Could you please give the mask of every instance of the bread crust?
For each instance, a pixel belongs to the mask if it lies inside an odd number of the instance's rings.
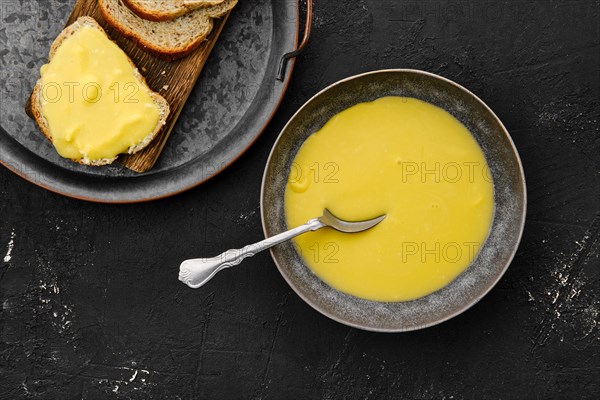
[[[122,0],[127,7],[140,17],[147,20],[157,22],[171,20],[183,15],[196,9],[204,7],[211,7],[222,3],[226,0],[183,0],[181,6],[174,6],[172,9],[163,11],[151,10],[143,7],[140,3],[133,0]]]
[[[126,154],[134,154],[144,149],[147,145],[151,143],[165,123],[170,111],[168,102],[161,96],[152,90],[131,59],[127,57],[130,64],[134,70],[134,75],[147,90],[160,111],[160,118],[154,130],[139,143],[128,148]],[[31,98],[31,103],[30,110],[43,135],[52,143],[52,136],[50,128],[47,121],[42,112],[42,97],[43,83],[41,75],[34,87]],[[52,44],[50,49],[48,62],[50,62],[58,49],[64,41],[80,29],[87,26],[97,29],[103,33],[110,40],[101,26],[91,17],[85,16],[78,18],[75,22],[64,29],[57,37]],[[84,158],[71,160],[81,164],[93,166],[101,166],[110,164],[115,161],[117,157],[94,160]]]
[[[157,22],[171,20],[176,18],[190,11],[187,7],[178,7],[174,9],[167,11],[163,12],[159,11],[151,11],[144,8],[134,1],[130,0],[122,0],[125,5],[138,16],[147,20]]]

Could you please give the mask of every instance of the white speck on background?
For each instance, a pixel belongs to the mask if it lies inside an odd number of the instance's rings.
[[[255,209],[245,213],[242,213],[239,217],[240,220],[247,221],[251,218],[257,213],[257,209]]]
[[[528,296],[528,300],[529,302],[534,301],[535,301],[535,299],[531,293],[530,291],[527,291]]]
[[[12,257],[11,255],[14,247],[14,240],[16,236],[15,233],[14,228],[11,233],[11,237],[9,242],[7,246],[7,252],[5,256],[4,257],[3,261],[6,263],[10,261]]]
[[[25,382],[22,382],[21,384],[21,388],[24,390],[27,395],[30,395],[31,394]]]
[[[135,379],[138,373],[138,372],[136,369],[135,372],[134,372],[132,377],[129,380],[129,382],[133,382]]]

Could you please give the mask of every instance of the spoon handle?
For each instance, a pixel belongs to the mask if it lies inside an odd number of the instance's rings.
[[[246,246],[241,249],[234,249],[228,250],[220,255],[212,258],[203,258],[186,260],[180,265],[179,280],[192,288],[198,288],[202,286],[220,271],[224,269],[238,265],[247,257],[251,257],[260,252],[307,232],[318,230],[326,225],[316,218],[309,221],[305,224],[290,230],[266,239],[257,243]]]

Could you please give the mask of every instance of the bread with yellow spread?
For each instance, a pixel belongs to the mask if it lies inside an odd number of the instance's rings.
[[[163,97],[152,91],[134,64],[124,52],[123,55],[132,69],[133,75],[137,81],[138,87],[145,91],[150,97],[153,104],[158,110],[158,121],[152,130],[149,130],[147,134],[142,139],[132,143],[128,148],[124,149],[123,153],[134,154],[146,147],[156,136],[165,123],[170,110],[168,103]],[[42,133],[56,146],[53,139],[54,134],[58,137],[60,132],[52,132],[51,125],[45,116],[44,105],[48,103],[44,98],[44,81],[41,75],[33,90],[31,98],[31,106],[30,110]],[[93,18],[85,16],[78,18],[75,22],[64,29],[55,40],[50,48],[49,57],[49,63],[51,63],[57,52],[65,42],[79,31],[87,27],[97,30],[110,41],[104,30]],[[98,158],[90,157],[82,153],[80,157],[72,158],[75,162],[87,165],[96,166],[106,165],[112,163],[118,156]],[[103,117],[108,121],[115,116],[107,115]],[[77,76],[69,77],[71,81],[77,81]],[[87,121],[82,121],[83,125]]]

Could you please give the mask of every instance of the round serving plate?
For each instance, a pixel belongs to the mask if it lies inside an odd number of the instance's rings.
[[[261,196],[261,215],[265,236],[269,237],[287,230],[284,208],[284,193],[292,163],[300,147],[309,135],[317,131],[336,114],[359,103],[372,101],[385,96],[402,96],[420,99],[446,110],[465,125],[480,145],[488,163],[494,184],[495,211],[490,233],[474,262],[449,285],[429,295],[413,301],[384,303],[365,300],[337,291],[318,278],[304,263],[295,245],[291,242],[281,244],[271,249],[272,256],[281,274],[297,294],[315,309],[332,319],[353,327],[380,332],[396,332],[416,330],[434,325],[454,317],[472,306],[491,290],[507,269],[515,254],[524,228],[526,205],[526,191],[524,174],[517,150],[505,127],[492,111],[476,96],[458,84],[434,74],[415,70],[384,70],[358,75],[333,84],[310,99],[292,118],[280,134],[272,150],[264,172]]]
[[[0,130],[0,163],[27,180],[46,189],[68,196],[98,202],[123,203],[139,202],[161,198],[190,189],[221,172],[245,152],[263,131],[278,107],[291,78],[292,66],[278,79],[280,61],[283,55],[297,48],[299,21],[297,0],[267,0],[241,1],[231,15],[155,166],[148,172],[140,174],[127,169],[117,162],[105,167],[87,167],[61,158],[39,131],[35,123],[26,115],[24,106],[39,75],[39,69],[47,60],[50,44],[61,31],[75,1],[32,0],[2,8],[0,36]]]

